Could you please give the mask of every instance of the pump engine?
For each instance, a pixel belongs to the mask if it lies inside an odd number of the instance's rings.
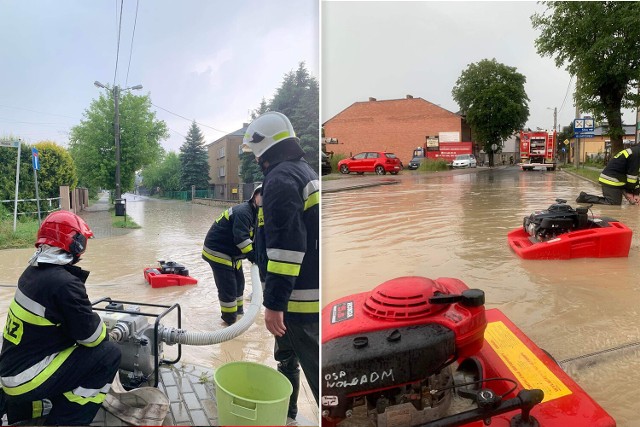
[[[586,228],[588,228],[590,223],[588,216],[588,211],[590,206],[574,208],[566,204],[566,200],[560,199],[556,199],[556,203],[551,205],[548,209],[534,212],[523,219],[523,228],[525,232],[538,241],[545,241],[556,237],[561,234]]]
[[[180,308],[178,304],[170,306],[116,301],[105,297],[92,303],[95,311],[99,314],[105,324],[111,339],[116,341],[120,347],[122,355],[120,369],[120,378],[124,387],[128,389],[136,388],[145,385],[157,386],[159,381],[159,364],[173,364],[179,361],[181,354],[181,344],[178,344],[178,357],[174,360],[163,359],[163,343],[171,345],[176,343],[170,337],[176,334],[177,329],[170,327],[166,327],[159,323],[161,319],[174,310],[177,312],[177,325],[180,329]],[[163,309],[160,313],[142,312],[140,307],[154,307]],[[154,323],[149,322],[150,316],[156,319]],[[106,306],[100,308],[99,304],[107,302]]]
[[[472,355],[482,347],[485,326],[484,293],[477,289],[469,289],[460,280],[448,278],[433,280],[421,277],[402,277],[382,283],[371,292],[358,294],[335,301],[323,310],[322,393],[322,415],[325,420],[334,424],[357,413],[364,418],[371,418],[380,426],[417,425],[442,417],[450,406],[452,394],[451,387],[453,375],[450,365],[459,358]],[[448,390],[432,393],[431,390]]]

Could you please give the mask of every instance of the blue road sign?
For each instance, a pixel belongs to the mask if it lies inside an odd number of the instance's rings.
[[[580,132],[593,132],[594,130],[594,122],[593,118],[589,117],[584,117],[586,118],[580,118],[574,119],[574,130],[576,134]]]
[[[39,155],[38,151],[35,147],[33,148],[32,149],[32,162],[34,170],[38,171],[40,167]]]
[[[588,133],[584,132],[586,133],[575,133],[575,137],[578,138],[592,138],[594,137],[594,133]]]

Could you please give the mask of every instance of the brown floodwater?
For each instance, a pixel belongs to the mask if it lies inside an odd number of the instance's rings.
[[[628,258],[556,260],[522,260],[509,249],[506,236],[509,231],[522,226],[523,217],[536,210],[545,209],[558,198],[566,199],[572,207],[580,190],[600,194],[599,186],[564,172],[522,172],[517,167],[424,175],[402,172],[399,183],[357,190],[323,194],[322,215],[322,306],[340,297],[370,290],[382,282],[396,277],[416,275],[430,278],[453,277],[462,280],[470,287],[485,290],[487,308],[498,308],[538,345],[560,361],[630,343],[640,342],[640,233],[640,206],[593,206],[592,214],[616,218],[635,231]],[[635,394],[640,379],[640,352],[633,350],[611,352],[596,358],[591,365],[568,362],[563,366],[577,383],[591,396],[622,426],[633,426],[640,413],[640,401]]]
[[[140,303],[167,305],[178,303],[182,311],[182,328],[190,332],[208,332],[222,329],[224,325],[220,319],[217,291],[209,265],[201,257],[202,245],[208,229],[224,208],[173,201],[152,199],[127,194],[127,213],[141,228],[123,233],[110,227],[92,226],[92,218],[104,213],[83,212],[82,215],[93,229],[96,238],[90,240],[86,254],[78,265],[91,272],[86,284],[89,298],[93,301],[103,297]],[[214,368],[231,361],[252,361],[276,368],[273,352],[274,338],[267,332],[262,311],[249,329],[237,338],[217,345],[201,346],[182,346],[182,362],[208,367]],[[34,250],[30,249],[0,250],[3,261],[3,271],[0,277],[0,318],[4,319],[18,279]],[[151,288],[144,280],[143,269],[148,266],[157,266],[157,260],[172,260],[187,266],[190,275],[198,280],[197,285],[160,288]],[[299,413],[309,420],[318,422],[318,409],[304,379],[299,400]],[[246,279],[245,304],[249,304],[251,288],[249,265],[246,261],[243,266]],[[177,326],[176,316],[169,315],[160,322],[166,326]],[[175,358],[177,346],[164,346],[167,359]]]

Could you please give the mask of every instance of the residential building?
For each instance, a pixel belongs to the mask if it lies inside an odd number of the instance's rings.
[[[241,151],[241,146],[244,134],[248,126],[248,123],[243,123],[243,127],[207,145],[208,155],[208,161],[210,169],[210,187],[213,191],[215,199],[234,200],[240,200],[241,193],[240,184],[240,164],[239,155]]]
[[[406,95],[407,98],[379,101],[374,97],[365,102],[356,102],[325,122],[323,126],[326,146],[326,150],[347,156],[353,155],[363,151],[387,151],[395,153],[406,165],[410,161],[414,148],[424,146],[428,137],[438,137],[440,141],[472,141],[470,128],[462,115],[454,113],[421,98]]]
[[[595,126],[592,138],[581,138],[579,143],[580,163],[584,163],[587,158],[596,158],[600,157],[606,161],[611,157],[611,147],[610,138],[608,134],[608,126]],[[624,146],[635,144],[635,125],[623,125],[624,132],[623,141]],[[573,137],[570,141],[571,152],[573,153],[576,141]],[[562,141],[558,141],[558,143],[562,143]]]

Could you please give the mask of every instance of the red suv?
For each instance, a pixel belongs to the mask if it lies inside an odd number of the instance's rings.
[[[356,172],[363,175],[366,172],[374,172],[379,175],[383,175],[387,173],[396,174],[401,170],[401,161],[395,154],[387,152],[362,152],[352,157],[344,159],[338,162],[338,168],[341,173],[348,174],[351,172]]]

